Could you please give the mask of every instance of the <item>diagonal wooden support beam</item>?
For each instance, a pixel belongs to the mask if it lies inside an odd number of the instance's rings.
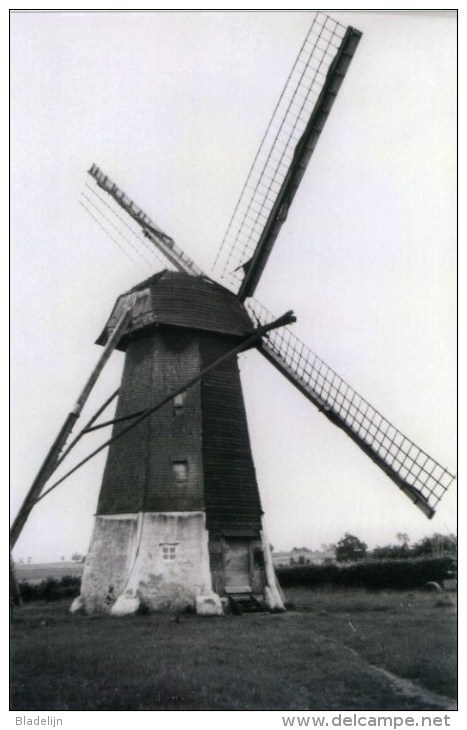
[[[107,343],[97,363],[79,396],[72,410],[66,418],[21,506],[19,512],[12,525],[10,532],[10,551],[14,547],[23,529],[32,508],[39,498],[43,488],[60,461],[62,451],[101,372],[116,346],[121,335],[130,320],[135,294],[128,302]]]
[[[28,504],[26,518],[32,508],[36,504],[92,458],[109,445],[123,436],[152,414],[203,378],[227,360],[256,344],[261,337],[272,330],[292,323],[297,321],[291,310],[272,322],[257,328],[240,343],[187,382],[182,386],[172,392],[154,406],[145,410],[123,430],[114,435],[76,465],[62,477],[34,500]],[[125,419],[121,418],[102,424],[102,427]],[[20,512],[17,519],[23,514]]]

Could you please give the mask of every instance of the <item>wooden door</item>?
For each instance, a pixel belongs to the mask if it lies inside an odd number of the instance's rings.
[[[248,539],[242,538],[229,538],[225,540],[224,549],[224,581],[226,589],[239,588],[250,588],[250,570],[249,543]]]

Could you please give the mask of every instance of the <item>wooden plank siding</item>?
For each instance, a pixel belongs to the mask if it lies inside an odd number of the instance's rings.
[[[212,535],[226,535],[259,539],[262,512],[251,449],[237,359],[231,358],[186,392],[182,410],[176,411],[172,402],[166,405],[110,446],[97,510],[97,514],[108,514],[147,511],[161,512],[205,510],[207,527]],[[123,416],[152,406],[234,347],[242,334],[254,328],[244,307],[231,292],[203,278],[170,272],[162,272],[134,288],[151,293],[141,300],[143,308],[150,302],[151,312],[140,312],[140,328],[133,322],[133,333],[122,344],[126,357],[116,415]],[[183,462],[187,477],[179,480],[174,473],[174,462]],[[148,314],[157,322],[166,319],[171,323],[148,326]],[[114,426],[114,435],[127,426],[126,422]]]
[[[261,530],[261,518],[262,512],[252,455],[237,359],[233,358],[225,362],[202,380],[201,387],[204,481],[204,490],[208,529],[220,531],[227,529],[257,531]],[[232,344],[229,338],[203,333],[200,337],[202,368],[231,348]]]
[[[186,393],[182,414],[176,416],[172,402],[166,405],[110,446],[98,507],[98,514],[141,511],[176,511],[206,509],[208,530],[260,530],[262,513],[251,449],[237,360],[233,359],[226,362]],[[161,327],[156,333],[132,342],[127,352],[116,416],[122,416],[153,405],[232,347],[232,338],[222,336]],[[188,477],[185,484],[174,483],[172,461],[187,461]],[[114,425],[114,435],[127,426],[126,422]]]
[[[145,511],[192,511],[204,509],[203,481],[200,383],[186,391],[182,415],[176,414],[172,401],[166,405],[110,446],[97,510],[97,514],[106,514]],[[122,416],[151,406],[199,372],[200,360],[197,335],[187,330],[178,331],[175,343],[171,331],[160,328],[156,333],[132,342],[127,351],[116,416]],[[173,461],[187,461],[187,479],[180,482],[175,481]],[[114,426],[114,435],[127,426],[127,421]]]

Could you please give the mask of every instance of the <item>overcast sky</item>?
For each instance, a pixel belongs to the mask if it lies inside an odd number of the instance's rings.
[[[158,269],[123,254],[79,205],[89,166],[95,161],[209,274],[238,195],[275,104],[312,19],[313,12],[197,12],[16,13],[12,15],[11,101],[12,427],[12,514],[17,511],[47,451],[101,352],[95,343],[117,296]],[[256,293],[259,299],[278,316],[292,307],[298,317],[295,333],[415,443],[451,470],[456,470],[456,392],[455,388],[456,302],[456,22],[454,13],[333,12],[333,18],[363,30],[363,38]],[[406,532],[414,541],[426,533],[456,531],[455,485],[445,497],[431,523],[351,441],[330,423],[260,356],[253,352],[242,358],[241,367],[252,445],[269,538],[277,550],[335,542],[348,530],[373,545],[394,541],[397,532]],[[105,458],[90,462],[35,509],[14,552],[16,557],[51,560],[87,550]],[[84,421],[118,385],[123,357],[116,352],[90,399]],[[70,465],[103,439],[101,435],[83,444]]]

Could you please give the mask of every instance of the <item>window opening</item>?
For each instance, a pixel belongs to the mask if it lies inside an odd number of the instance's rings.
[[[181,461],[173,461],[172,464],[173,472],[175,479],[175,481],[179,482],[186,481],[188,476],[188,465],[186,459]]]
[[[174,401],[174,415],[177,416],[182,414],[184,409],[185,401],[185,394],[184,392],[175,396]]]
[[[175,560],[177,551],[176,547],[178,547],[175,545],[166,544],[162,545],[162,557],[164,561],[168,561]]]

